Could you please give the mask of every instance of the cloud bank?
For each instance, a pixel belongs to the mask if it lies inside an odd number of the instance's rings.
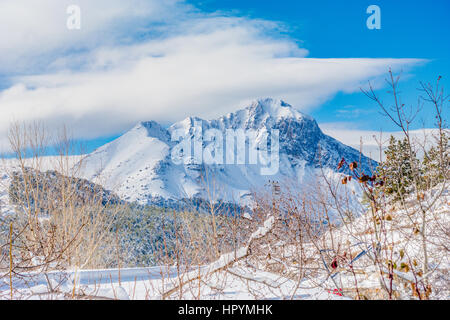
[[[139,121],[152,120],[167,122],[179,120],[189,115],[211,118],[237,109],[252,99],[267,96],[284,99],[306,113],[340,92],[355,92],[366,80],[375,80],[384,75],[389,67],[406,70],[422,62],[417,59],[322,59],[308,58],[308,50],[299,47],[295,39],[273,35],[283,26],[275,22],[214,14],[205,14],[180,1],[99,0],[95,1],[78,1],[81,9],[81,30],[66,30],[66,9],[71,1],[43,0],[38,7],[33,1],[4,0],[0,5],[0,19],[6,27],[0,30],[0,74],[4,83],[0,95],[0,136],[4,137],[10,121],[44,120],[51,128],[65,123],[72,128],[76,138],[92,138],[120,133]],[[23,6],[23,2],[28,2],[30,6]]]
[[[361,151],[365,155],[377,161],[384,160],[385,156],[384,152],[389,144],[390,137],[392,136],[398,140],[402,140],[406,137],[402,131],[393,131],[387,132],[372,130],[362,130],[354,128],[354,125],[342,123],[322,123],[320,126],[321,130],[326,134],[338,140],[343,143]],[[423,128],[424,129],[411,130],[409,133],[416,148],[417,154],[420,158],[423,156],[422,147],[427,149],[433,145],[436,145],[436,142],[439,136],[437,129],[433,129]]]

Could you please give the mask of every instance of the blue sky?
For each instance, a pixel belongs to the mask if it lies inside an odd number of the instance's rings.
[[[348,58],[352,57],[387,58],[422,58],[430,61],[405,73],[401,86],[405,101],[415,105],[418,93],[419,81],[434,82],[439,75],[443,75],[442,84],[449,89],[450,82],[450,43],[449,39],[450,25],[450,1],[444,0],[421,1],[401,0],[391,1],[358,0],[336,1],[304,1],[290,0],[286,1],[230,0],[204,0],[191,2],[201,9],[209,12],[222,11],[232,14],[278,21],[286,25],[286,35],[298,40],[300,46],[309,50],[309,57],[320,58]],[[309,113],[320,123],[341,122],[344,127],[350,124],[353,128],[390,131],[398,129],[379,114],[378,110],[368,98],[360,92],[350,94],[339,93],[331,99]],[[381,8],[381,30],[369,30],[366,26],[366,19],[370,16],[366,12],[367,6],[374,4]],[[427,117],[427,113],[421,113],[427,125],[432,125],[433,118]],[[421,128],[424,124],[417,121],[415,128]],[[386,90],[380,90],[380,94],[384,94]]]
[[[401,88],[404,104],[416,104],[419,81],[435,81],[438,75],[443,75],[442,84],[449,89],[450,45],[448,39],[450,2],[445,0],[421,1],[367,1],[361,0],[331,1],[179,0],[97,0],[42,0],[39,6],[23,6],[12,0],[4,0],[0,5],[0,18],[4,27],[0,32],[0,148],[10,121],[42,120],[52,129],[64,123],[73,131],[74,137],[85,143],[89,151],[117,137],[139,121],[156,120],[166,125],[190,115],[211,118],[236,110],[255,98],[270,96],[286,100],[300,110],[313,116],[328,133],[346,130],[346,136],[381,130],[392,131],[398,130],[381,115],[375,105],[358,90],[370,80],[374,82],[379,93],[388,101],[383,80],[389,67],[402,74]],[[66,7],[76,3],[81,9],[81,30],[66,30]],[[381,30],[370,30],[366,27],[367,7],[374,4],[381,8]],[[425,109],[413,128],[431,127],[432,120]]]

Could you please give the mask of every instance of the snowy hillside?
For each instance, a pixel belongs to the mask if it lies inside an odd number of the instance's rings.
[[[359,152],[326,135],[322,132],[314,119],[302,113],[283,101],[270,99],[256,100],[246,108],[214,120],[206,120],[190,117],[174,124],[167,129],[153,121],[140,123],[117,139],[99,148],[86,158],[83,177],[97,182],[114,191],[125,200],[138,202],[144,204],[169,199],[175,200],[195,197],[216,200],[219,193],[222,200],[247,204],[251,201],[251,193],[259,189],[270,181],[291,182],[300,185],[320,173],[321,166],[331,174],[342,156],[351,161],[360,159]],[[228,130],[242,129],[246,133],[255,130],[255,141],[246,140],[245,151],[237,145],[236,149],[224,148],[223,159],[237,159],[241,156],[244,164],[210,164],[200,163],[190,160],[180,164],[175,164],[171,157],[178,142],[171,139],[172,135],[181,132],[187,137],[197,138],[198,123],[203,133],[211,129],[216,129],[224,133]],[[274,175],[262,175],[260,170],[264,167],[261,163],[253,164],[247,161],[249,156],[242,156],[249,149],[249,143],[256,143],[258,150],[268,151],[268,145],[263,138],[273,130],[279,130],[279,169]],[[375,165],[373,161],[363,157],[362,162],[368,172],[368,165]],[[204,149],[209,143],[199,141]]]
[[[21,171],[20,164],[17,159],[12,158],[0,159],[0,214],[14,213],[14,211],[9,198],[9,190],[12,178],[15,173],[20,173]],[[37,169],[42,172],[51,171],[60,171],[61,163],[61,159],[57,156],[42,156],[36,163],[35,159],[24,159],[24,165],[28,167]],[[82,155],[74,155],[66,157],[65,162],[67,159],[67,167],[74,167],[85,157]]]
[[[276,234],[276,216],[271,216],[257,229],[252,233],[247,244],[234,252],[225,253],[212,263],[189,270],[172,266],[99,270],[71,270],[29,274],[26,282],[20,279],[14,279],[16,299],[67,299],[76,295],[78,299],[224,299],[354,299],[358,294],[360,299],[387,299],[385,285],[392,290],[394,299],[419,299],[414,290],[414,285],[426,278],[431,284],[429,299],[449,299],[448,276],[449,265],[445,232],[448,227],[450,207],[447,191],[434,206],[429,220],[431,232],[430,237],[429,257],[430,271],[422,276],[416,263],[422,256],[420,236],[413,232],[407,216],[412,220],[416,219],[417,202],[410,198],[407,210],[391,208],[390,217],[386,222],[386,237],[376,250],[373,246],[374,237],[369,215],[365,215],[320,236],[320,248],[327,248],[317,252],[317,243],[307,242],[303,244],[301,253],[305,264],[299,265],[298,244],[291,243],[287,240],[273,239],[272,233]],[[9,297],[9,282],[0,282],[0,299]],[[393,264],[392,285],[388,275],[389,271],[383,266],[385,257]],[[50,285],[58,289],[49,293]],[[436,189],[425,196],[431,198]],[[384,260],[380,264],[374,263],[379,259]]]

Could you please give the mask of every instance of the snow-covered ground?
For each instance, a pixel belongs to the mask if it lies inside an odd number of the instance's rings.
[[[319,287],[302,288],[302,281],[297,281],[269,272],[252,267],[245,260],[250,254],[250,244],[265,237],[272,229],[275,221],[274,217],[270,217],[249,238],[248,245],[234,252],[226,253],[209,265],[188,269],[175,266],[144,268],[112,269],[106,270],[76,270],[28,273],[22,274],[20,278],[14,276],[12,284],[7,276],[0,279],[0,299],[11,298],[11,287],[13,299],[65,299],[69,298],[106,299],[228,299],[344,299],[344,297]]]
[[[66,299],[71,297],[90,299],[131,299],[136,300],[159,299],[206,299],[215,300],[262,299],[346,299],[321,288],[312,288],[308,289],[300,288],[298,282],[272,273],[237,266],[203,277],[201,281],[193,281],[167,296],[163,294],[178,284],[179,278],[175,267],[168,268],[163,267],[99,270],[86,270],[69,273],[49,273],[50,282],[42,275],[27,279],[27,284],[16,280],[14,286],[14,299]],[[5,281],[0,287],[0,299],[10,299],[9,283]],[[49,293],[49,287],[54,287],[55,293]]]
[[[416,267],[414,261],[421,263],[423,254],[421,238],[410,225],[418,216],[417,203],[412,199],[406,210],[393,207],[386,222],[386,232],[377,250],[373,246],[374,234],[369,214],[362,216],[323,235],[322,248],[333,251],[332,255],[350,256],[353,260],[351,265],[339,262],[336,269],[326,272],[321,256],[316,254],[314,259],[303,265],[303,269],[315,270],[298,279],[299,268],[289,262],[294,255],[296,248],[280,241],[275,244],[263,241],[259,250],[270,257],[263,258],[249,249],[252,241],[264,240],[274,229],[275,217],[269,217],[250,237],[247,245],[236,251],[224,254],[217,260],[209,265],[186,270],[180,266],[99,270],[73,270],[58,272],[28,274],[25,281],[15,277],[13,297],[23,299],[65,299],[74,297],[88,299],[342,299],[355,298],[356,292],[367,298],[387,298],[382,283],[390,285],[387,269],[373,263],[376,251],[378,259],[389,257],[395,265],[392,287],[394,298],[408,299],[415,298],[410,286],[424,278],[431,284],[430,299],[450,299],[450,281],[449,276],[450,264],[445,234],[450,224],[450,198],[446,190],[433,207],[427,219],[428,229],[429,273],[420,275],[421,266]],[[10,295],[8,276],[0,284],[0,298],[8,299]],[[305,244],[303,254],[314,253],[317,248],[311,244]],[[275,272],[266,266],[275,264],[284,268],[283,272]],[[427,195],[431,198],[436,189]],[[324,250],[324,256],[329,254]]]
[[[448,248],[450,243],[450,193],[440,185],[425,193],[420,203],[413,197],[408,198],[405,206],[395,205],[387,205],[384,221],[374,220],[369,212],[339,225],[326,232],[312,243],[306,243],[301,250],[304,257],[315,257],[303,266],[304,270],[322,269],[305,276],[302,287],[339,288],[345,296],[356,297],[359,291],[360,296],[372,299],[387,299],[387,295],[384,286],[391,287],[388,265],[393,265],[392,293],[394,298],[405,299],[418,298],[414,291],[414,286],[419,285],[422,296],[427,289],[422,284],[429,284],[429,299],[450,299],[450,257]],[[284,273],[296,275],[300,272],[293,260],[298,258],[299,247],[292,243],[284,246],[282,242],[275,246],[270,244],[261,249],[264,255],[270,255],[270,261],[264,260],[264,264],[283,265],[281,269]],[[431,205],[425,216],[426,226],[427,269],[424,273],[424,241],[420,231],[422,227],[422,213],[420,205],[425,208]],[[333,268],[332,264],[334,258],[337,263]]]

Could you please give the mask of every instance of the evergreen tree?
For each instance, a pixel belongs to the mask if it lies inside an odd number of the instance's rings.
[[[428,188],[434,187],[436,185],[444,181],[445,175],[448,174],[448,169],[450,166],[450,141],[445,131],[442,137],[442,141],[438,141],[437,145],[432,146],[425,154],[422,164],[424,174],[423,177],[425,183]],[[441,143],[442,147],[439,146]]]
[[[393,196],[395,200],[398,200],[411,192],[413,185],[413,168],[409,150],[408,139],[398,140],[391,136],[389,143],[389,145],[385,151],[386,158],[380,165],[378,168],[379,175],[384,179],[384,189],[387,194]],[[413,152],[413,161],[418,161],[415,154]]]

